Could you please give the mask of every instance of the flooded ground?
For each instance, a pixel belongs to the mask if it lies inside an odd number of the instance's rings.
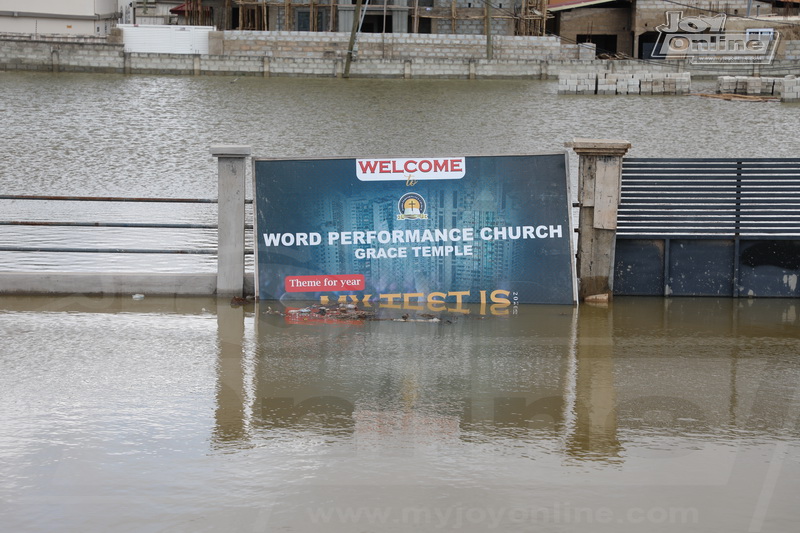
[[[206,298],[90,298],[77,295],[63,298],[0,297],[0,526],[8,532],[449,531],[624,532],[785,532],[797,529],[800,486],[800,341],[797,300],[618,299],[609,307],[520,306],[510,309],[461,308],[418,321],[425,309],[379,309],[373,320],[343,322],[287,318],[275,303],[232,307],[229,301]],[[208,150],[211,144],[249,144],[258,157],[306,157],[443,154],[512,154],[560,151],[572,137],[625,138],[633,143],[632,155],[642,157],[795,157],[800,106],[719,101],[695,97],[619,97],[557,96],[555,82],[249,79],[0,73],[0,181],[4,194],[214,197],[217,167]],[[215,247],[214,231],[62,229],[0,226],[2,245]],[[215,223],[214,209],[113,204],[1,202],[0,219]],[[215,257],[0,253],[0,270],[114,270],[194,272],[214,269]]]
[[[213,198],[216,194],[216,164],[208,149],[213,144],[249,144],[257,157],[338,157],[523,154],[565,151],[564,144],[576,137],[624,139],[632,141],[631,157],[794,157],[798,153],[795,132],[800,121],[800,105],[757,102],[730,102],[693,96],[558,96],[556,81],[378,80],[136,76],[0,72],[0,179],[3,194]],[[0,226],[0,241],[6,246],[129,248],[215,248],[214,230],[69,228]],[[190,205],[56,203],[0,200],[0,220],[93,221],[214,224],[217,218],[213,207]],[[158,271],[162,272],[213,271],[215,256],[20,253],[0,250],[0,270]],[[694,91],[713,92],[714,82],[694,82]]]
[[[122,532],[269,531],[623,531],[784,532],[793,530],[800,517],[795,501],[800,490],[800,341],[797,300],[766,300],[619,298],[608,307],[521,306],[511,309],[462,308],[437,315],[439,322],[422,321],[419,310],[377,309],[373,320],[327,323],[283,316],[275,303],[232,307],[226,299],[73,297],[59,298],[0,297],[0,326],[4,340],[0,352],[0,519],[6,531]]]

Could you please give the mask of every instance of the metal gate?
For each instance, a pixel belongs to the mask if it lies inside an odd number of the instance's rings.
[[[623,161],[621,199],[619,210],[615,264],[614,293],[618,295],[661,295],[754,297],[800,297],[800,159],[653,159],[627,158]]]

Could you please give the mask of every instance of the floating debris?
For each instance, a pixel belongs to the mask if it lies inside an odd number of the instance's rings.
[[[254,301],[253,296],[243,297],[233,296],[230,303],[231,307],[239,307],[246,304]]]
[[[730,101],[742,101],[765,102],[780,102],[780,96],[773,96],[749,95],[726,93],[717,94],[707,93],[695,93],[694,96],[719,99]]]
[[[295,324],[340,324],[361,325],[366,321],[412,322],[451,324],[457,319],[453,315],[441,316],[429,313],[421,313],[417,315],[405,313],[400,317],[383,314],[378,316],[379,309],[363,309],[355,304],[341,304],[331,307],[319,305],[314,305],[298,308],[287,308],[282,312],[268,306],[264,314],[283,316],[288,323]]]
[[[137,293],[138,294],[133,294],[132,297],[133,300],[141,300],[145,298],[145,296],[146,295]]]

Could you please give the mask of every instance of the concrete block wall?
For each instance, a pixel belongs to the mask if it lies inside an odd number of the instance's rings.
[[[691,74],[687,72],[677,73],[661,73],[655,72],[635,73],[601,72],[599,73],[583,73],[579,74],[565,73],[559,75],[558,94],[565,94],[629,95],[628,94],[666,95],[689,95],[691,83]]]
[[[52,48],[50,44],[44,45],[36,42],[17,40],[5,40],[0,43],[0,69],[7,70],[52,70],[53,64]]]
[[[103,36],[87,35],[57,34],[34,34],[14,33],[0,32],[0,40],[5,41],[29,41],[53,43],[68,42],[68,43],[97,44],[108,44],[108,38]]]
[[[172,55],[124,53],[121,40],[57,36],[43,39],[33,35],[0,35],[0,70],[20,70],[188,75],[284,76],[341,77],[349,39],[348,33],[270,32],[212,32],[209,36],[210,55]],[[367,77],[426,77],[554,79],[563,74],[583,74],[605,72],[640,75],[651,72],[691,71],[694,77],[758,73],[759,65],[712,65],[703,70],[682,61],[642,62],[634,60],[595,60],[593,46],[562,44],[557,37],[524,37],[494,36],[493,41],[493,60],[486,60],[486,36],[454,35],[371,34],[360,36],[356,59],[351,66],[351,75]],[[777,60],[767,68],[771,75],[800,74],[799,61]]]
[[[55,70],[64,72],[122,73],[124,66],[124,53],[120,46],[104,44],[93,44],[89,47],[81,44],[67,43],[54,46],[52,52]]]
[[[793,61],[800,61],[800,40],[784,40],[783,43],[783,55],[782,59]]]
[[[221,34],[210,35],[210,50],[212,54],[280,57],[314,57],[330,59],[346,56],[350,35],[344,32],[318,33],[288,31],[270,32],[226,31]],[[486,58],[487,42],[485,35],[391,34],[360,34],[357,43],[357,58],[404,60],[409,59],[436,59],[457,61]],[[594,59],[594,46],[585,46],[562,44],[559,38],[554,36],[536,37],[492,36],[493,59],[538,61],[547,60]]]
[[[473,71],[471,77],[479,79],[502,79],[506,78],[513,79],[525,78],[534,79],[538,79],[542,77],[543,68],[544,62],[534,62],[514,60],[496,61],[477,60],[472,63]]]
[[[195,56],[190,55],[176,54],[135,53],[130,54],[129,72],[133,74],[140,74],[157,75],[161,74],[174,75],[193,75],[195,70],[194,59]]]
[[[484,21],[485,7],[481,0],[455,0],[455,6],[460,14],[474,18],[460,19],[456,21],[456,34],[463,34],[480,35],[484,33],[485,19]],[[507,35],[513,31],[513,21],[509,18],[502,18],[506,11],[513,8],[513,0],[506,1],[493,4],[491,31],[493,35]],[[448,34],[452,32],[451,20],[446,19],[432,19],[432,25],[436,26],[435,33]],[[451,7],[451,0],[436,0],[433,4],[441,10],[446,10],[449,14]],[[414,5],[409,2],[409,6]]]
[[[198,57],[200,73],[204,75],[225,75],[248,76],[260,76],[269,75],[270,69],[270,58],[233,57],[217,55],[202,55]]]
[[[0,38],[0,70],[21,70],[67,72],[93,72],[112,73],[123,72],[123,50],[121,45],[107,44],[104,39],[99,41],[95,38],[79,38],[70,43],[64,36],[42,39],[33,36],[25,39],[15,36],[8,39]]]
[[[342,68],[340,62],[315,58],[294,59],[284,58],[273,58],[268,61],[268,72],[264,75],[274,76],[297,77],[333,77],[340,75]]]

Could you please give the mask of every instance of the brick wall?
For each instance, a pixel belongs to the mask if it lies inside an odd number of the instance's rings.
[[[800,40],[785,40],[783,48],[783,59],[800,62]]]
[[[0,69],[67,72],[123,72],[123,54],[121,45],[108,44],[104,38],[88,37],[54,36],[43,37],[39,36],[23,38],[18,34],[15,35],[0,35]]]
[[[210,53],[235,56],[302,57],[332,58],[345,56],[351,36],[347,33],[270,32],[228,31],[211,35]],[[372,58],[388,60],[425,59],[458,60],[485,59],[487,41],[484,35],[395,34],[363,34],[358,37],[357,48],[358,58]],[[559,38],[554,36],[537,37],[493,36],[493,59],[506,60],[525,60],[529,61],[578,59],[582,51],[589,49],[570,44],[562,44]],[[595,55],[592,49],[588,59]]]
[[[0,70],[22,70],[187,75],[287,76],[334,77],[342,75],[349,35],[345,33],[273,32],[211,32],[210,38],[211,55],[192,55],[124,53],[122,45],[96,38],[58,38],[42,39],[34,36],[0,35]],[[767,66],[720,65],[696,67],[684,62],[665,61],[661,64],[631,60],[594,60],[594,47],[561,44],[557,37],[523,37],[495,36],[493,60],[486,60],[486,37],[464,35],[372,34],[360,36],[357,60],[351,64],[351,76],[357,77],[400,78],[556,78],[560,73],[674,71],[691,71],[693,77],[728,75],[773,75],[800,74],[799,59],[778,60]],[[788,54],[800,55],[800,41],[787,41]]]

